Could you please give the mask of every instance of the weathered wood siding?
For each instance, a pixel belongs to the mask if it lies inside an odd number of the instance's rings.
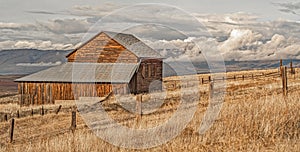
[[[54,104],[56,100],[72,100],[77,99],[80,97],[102,97],[108,95],[113,89],[115,94],[124,94],[129,92],[127,84],[118,84],[100,83],[96,84],[92,83],[42,83],[38,82],[34,83],[28,82],[22,82],[18,84],[18,88],[20,96],[20,105],[33,105],[50,104]]]
[[[143,59],[139,67],[138,72],[132,79],[129,85],[130,87],[131,93],[138,93],[145,92],[149,92],[149,88],[150,84],[154,82],[156,80],[160,81],[161,83],[157,85],[157,90],[161,90],[162,89],[161,84],[162,86],[162,64],[162,60],[158,59]]]
[[[101,33],[98,35],[93,39],[72,53],[68,56],[67,55],[68,61],[69,62],[81,62],[100,63],[137,63],[138,59],[136,55],[131,52],[114,40],[112,39],[104,33]]]

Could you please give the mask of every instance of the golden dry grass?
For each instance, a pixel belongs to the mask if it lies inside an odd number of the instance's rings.
[[[289,93],[288,97],[283,97],[281,93],[281,82],[279,78],[262,78],[242,80],[231,80],[227,81],[227,94],[222,109],[218,118],[210,129],[201,136],[198,132],[199,126],[204,113],[208,104],[208,94],[203,92],[208,90],[208,85],[201,85],[201,96],[196,113],[192,120],[181,134],[167,143],[157,147],[141,150],[142,151],[299,151],[300,147],[300,85],[300,77],[296,75],[298,77],[289,79]],[[9,128],[8,123],[0,123],[0,127],[4,130],[2,135],[0,135],[0,151],[74,151],[141,151],[127,149],[114,146],[102,140],[96,136],[84,125],[84,121],[79,118],[78,121],[79,126],[73,135],[68,129],[71,120],[70,113],[62,113],[58,115],[53,114],[42,116],[28,117],[16,120],[16,128],[15,143],[11,144],[2,141],[9,139],[6,133]],[[177,98],[173,97],[168,99],[154,114],[143,115],[140,124],[142,128],[153,127],[168,119],[174,112],[178,106]],[[121,108],[118,104],[114,103],[112,98],[112,101],[107,101],[104,105],[109,115],[123,125],[130,127],[135,127],[136,123],[135,115]],[[254,71],[246,71],[242,74],[248,74]],[[227,75],[237,74],[241,73],[230,73]]]

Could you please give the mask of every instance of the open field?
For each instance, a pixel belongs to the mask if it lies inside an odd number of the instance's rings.
[[[12,82],[16,79],[21,77],[21,75],[14,76],[8,75],[0,75],[0,97],[3,97],[15,95],[17,94],[17,84],[16,82]]]
[[[157,108],[155,112],[144,114],[139,118],[134,114],[123,108],[115,99],[122,98],[118,96],[113,96],[101,103],[96,103],[102,105],[111,118],[120,124],[132,128],[147,128],[157,126],[169,119],[178,109],[180,105],[181,95],[181,89],[187,90],[183,98],[188,99],[199,96],[197,104],[192,103],[187,105],[183,109],[187,111],[196,106],[196,111],[191,121],[181,133],[175,138],[163,145],[157,147],[141,150],[144,151],[299,151],[300,145],[300,70],[296,68],[296,75],[288,75],[288,96],[284,97],[282,94],[282,83],[277,69],[271,69],[265,70],[231,72],[226,74],[226,79],[215,80],[215,84],[226,81],[226,96],[219,116],[210,129],[203,134],[198,133],[199,127],[209,104],[209,91],[208,74],[196,76],[175,77],[165,78],[166,93],[153,93],[142,96],[144,104],[151,101],[151,96],[164,97],[164,102]],[[11,114],[9,118],[16,117],[16,111],[19,110],[21,117],[16,119],[14,139],[13,143],[9,143],[9,135],[10,121],[0,121],[0,151],[94,151],[131,151],[130,149],[122,148],[112,145],[98,138],[87,126],[77,112],[77,130],[73,133],[70,131],[71,117],[70,109],[74,106],[74,103],[67,103],[62,105],[63,110],[56,114],[55,113],[59,105],[46,105],[42,107],[47,111],[42,117],[39,113],[41,106],[23,107],[19,107],[16,103],[19,97],[15,96],[5,97],[0,99],[0,113]],[[101,118],[96,124],[100,129],[114,126],[105,122],[99,115],[91,114],[90,117]],[[173,125],[180,124],[182,120],[177,120]],[[33,108],[35,115],[31,116],[30,112]],[[126,98],[137,98],[134,96],[126,96]],[[181,79],[187,80],[181,83]],[[29,115],[25,113],[29,111]],[[202,84],[202,77],[204,80]]]

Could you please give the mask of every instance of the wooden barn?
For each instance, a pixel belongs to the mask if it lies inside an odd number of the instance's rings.
[[[101,32],[85,43],[66,56],[68,60],[67,63],[38,72],[15,80],[18,84],[18,89],[20,96],[20,105],[41,104],[48,104],[55,103],[55,100],[72,100],[77,99],[80,97],[102,97],[107,95],[112,92],[119,94],[148,92],[150,86],[155,86],[154,89],[161,90],[162,88],[162,69],[163,67],[161,55],[134,36],[130,34],[107,32]]]

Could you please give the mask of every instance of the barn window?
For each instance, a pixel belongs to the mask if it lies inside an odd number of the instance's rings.
[[[148,64],[144,64],[142,70],[142,75],[144,78],[148,78],[155,77],[157,73],[157,68],[155,63],[146,63]]]

